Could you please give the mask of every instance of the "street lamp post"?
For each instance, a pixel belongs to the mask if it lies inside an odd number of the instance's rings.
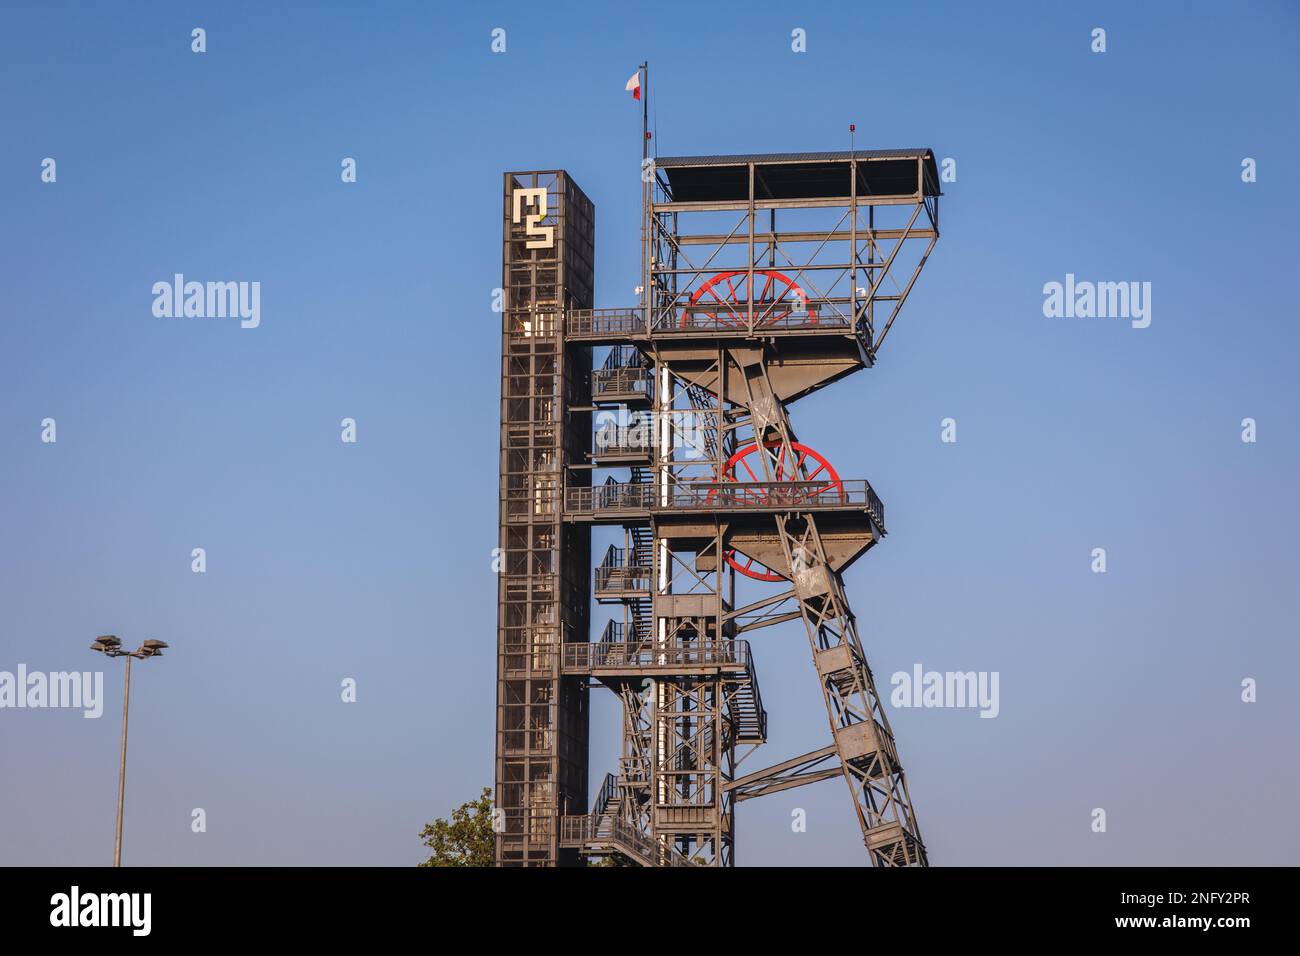
[[[123,709],[114,856],[113,867],[121,867],[125,779],[131,669],[133,659],[145,659],[162,656],[162,650],[170,645],[162,641],[146,640],[134,651],[123,650],[119,639],[111,634],[100,637],[90,645],[91,649],[111,657],[126,657],[124,701]]]

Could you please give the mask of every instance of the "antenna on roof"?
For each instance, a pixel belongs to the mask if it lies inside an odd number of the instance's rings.
[[[851,152],[855,149],[854,144],[856,125],[855,123],[849,123],[850,141],[850,150]]]

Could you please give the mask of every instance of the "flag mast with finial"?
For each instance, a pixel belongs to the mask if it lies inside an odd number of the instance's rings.
[[[640,66],[642,73],[642,93],[641,97],[643,108],[643,161],[648,158],[649,144],[651,136],[648,126],[648,61],[644,61]]]

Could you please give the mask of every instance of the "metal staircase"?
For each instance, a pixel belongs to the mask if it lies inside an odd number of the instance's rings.
[[[587,815],[565,816],[562,823],[562,843],[580,848],[584,854],[593,857],[607,857],[617,853],[635,865],[645,867],[676,866],[693,866],[688,859],[667,844],[658,842],[647,836],[625,818],[623,788],[615,774],[607,774],[592,812]]]
[[[738,679],[724,684],[724,693],[730,694],[730,713],[736,743],[757,745],[767,742],[767,714],[763,707],[752,656],[746,650],[744,675]]]

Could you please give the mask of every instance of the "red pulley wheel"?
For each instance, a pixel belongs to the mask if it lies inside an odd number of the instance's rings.
[[[747,324],[748,305],[752,299],[757,326],[776,324],[793,314],[796,304],[805,305],[806,297],[800,286],[781,272],[768,269],[753,272],[753,283],[757,290],[749,289],[749,271],[739,270],[718,273],[702,284],[692,295],[680,318],[680,328],[744,328]]]
[[[778,450],[770,465],[773,480],[779,482],[812,481],[820,480],[825,483],[806,488],[807,497],[816,497],[830,488],[842,490],[842,482],[834,468],[819,452],[796,441],[788,446],[779,441],[767,441],[761,453],[757,443],[751,443],[734,453],[724,467],[722,481],[767,482],[762,460],[755,455],[768,454],[773,448]],[[786,580],[785,576],[768,568],[756,559],[732,549],[725,554],[726,562],[740,573],[753,579],[772,582]],[[746,489],[741,493],[756,501],[766,500],[764,492],[759,489]]]

